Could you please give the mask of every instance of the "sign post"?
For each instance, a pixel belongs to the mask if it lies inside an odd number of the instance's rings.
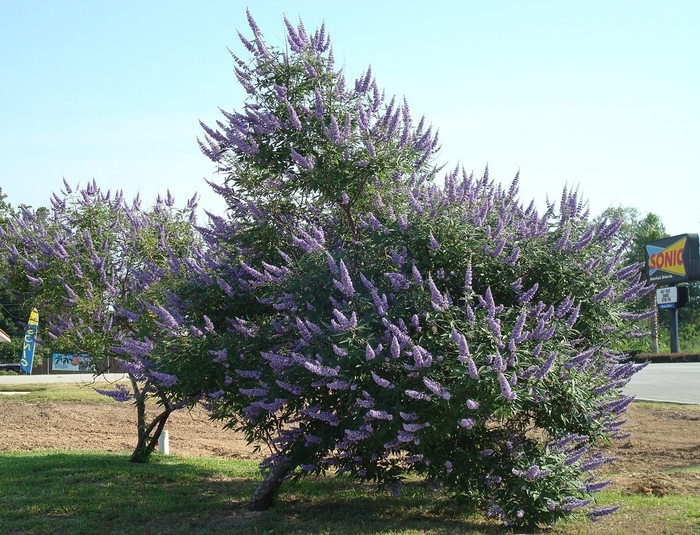
[[[671,353],[679,353],[678,328],[678,287],[674,286],[662,288],[656,290],[656,301],[659,309],[668,309],[670,313],[670,339]]]
[[[678,309],[686,305],[689,297],[687,286],[680,286],[676,284],[700,279],[700,243],[697,234],[683,234],[645,244],[645,263],[648,281],[657,285],[671,285],[656,290],[657,305],[659,309],[668,309],[670,313],[670,337],[671,353],[679,353],[678,330]]]

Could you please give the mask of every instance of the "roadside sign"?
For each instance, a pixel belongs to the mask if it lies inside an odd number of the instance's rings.
[[[658,240],[645,244],[645,262],[648,281],[655,284],[668,285],[691,281],[700,279],[700,241],[697,234],[683,234]]]
[[[673,304],[675,305],[678,301],[678,292],[677,287],[674,286],[670,287],[661,288],[656,290],[656,301],[660,308],[673,308],[671,307],[662,307],[662,305]]]

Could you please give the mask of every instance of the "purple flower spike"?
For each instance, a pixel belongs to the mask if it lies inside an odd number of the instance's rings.
[[[407,217],[403,215],[399,215],[397,218],[397,222],[399,230],[403,233],[407,230],[408,226],[408,221]]]
[[[387,388],[390,389],[394,388],[394,385],[389,381],[380,377],[376,373],[372,372],[372,375],[373,379],[377,385],[383,388]]]
[[[471,378],[473,379],[477,379],[479,378],[479,374],[478,369],[475,364],[472,358],[468,356],[467,361],[468,371]]]
[[[431,300],[433,308],[437,311],[445,311],[449,307],[449,303],[445,297],[441,293],[438,289],[433,280],[431,276],[429,276],[428,283],[430,289],[431,295]]]
[[[303,126],[296,112],[289,101],[286,101],[285,103],[288,111],[289,119],[293,127],[297,130],[301,130]],[[308,169],[313,168],[311,167],[307,167]]]
[[[564,511],[572,511],[578,508],[584,507],[592,503],[593,499],[580,499],[572,497],[567,497],[561,507]]]
[[[295,163],[296,163],[301,167],[305,169],[314,169],[314,162],[312,158],[306,158],[298,153],[292,147],[290,154]]]
[[[503,373],[499,372],[498,377],[500,387],[501,395],[506,399],[510,401],[516,399],[517,395],[516,393],[512,391],[510,383]]]
[[[461,363],[465,363],[470,354],[468,344],[466,338],[460,333],[453,328],[451,335],[452,340],[457,343],[459,350],[459,354],[458,359]]]
[[[513,468],[512,471],[513,474],[519,477],[532,480],[546,477],[552,473],[552,471],[548,469],[543,470],[536,465],[532,465],[528,470],[524,471]]]
[[[322,377],[334,377],[338,375],[339,371],[339,367],[334,368],[330,368],[322,365],[315,362],[309,361],[304,361],[303,366],[310,371],[315,374]]]
[[[129,390],[123,385],[117,384],[114,389],[110,390],[106,389],[95,389],[99,394],[107,396],[119,402],[124,402],[133,399],[133,396]]]
[[[373,360],[376,356],[375,352],[369,344],[367,344],[365,353],[366,357],[365,357],[367,361]]]
[[[393,420],[393,415],[392,415],[385,411],[371,409],[367,412],[366,419],[377,419],[382,420],[389,421]]]
[[[529,302],[535,294],[539,288],[539,284],[535,283],[528,291],[522,294],[519,298],[519,303],[521,306]]]
[[[429,240],[429,247],[431,250],[436,251],[440,249],[440,245],[438,241],[435,238],[432,233],[430,233]]]
[[[332,348],[333,351],[337,356],[344,357],[348,355],[348,351],[334,344],[333,343]]]
[[[431,399],[429,395],[413,390],[408,389],[410,390],[405,390],[405,394],[410,398],[418,400],[431,401]]]
[[[427,377],[423,377],[423,382],[430,391],[448,401],[451,399],[451,394],[443,387],[437,382],[433,380],[426,376]]]
[[[156,371],[151,371],[150,375],[162,386],[167,388],[172,387],[177,381],[177,377],[169,374]]]
[[[336,320],[331,320],[331,323],[334,329],[338,332],[346,331],[354,329],[357,325],[357,314],[353,311],[348,319],[343,313],[336,309],[332,312]]]
[[[341,259],[339,265],[340,277],[340,281],[334,279],[333,282],[336,287],[349,299],[354,295],[354,288],[352,282],[345,264]]]
[[[605,507],[599,508],[591,512],[589,517],[592,521],[596,521],[600,518],[607,515],[611,514],[615,512],[619,509],[619,506],[609,506]]]
[[[552,367],[554,363],[557,356],[557,352],[553,351],[549,356],[536,375],[537,379],[542,379],[548,374]]]
[[[414,280],[414,281],[418,286],[422,286],[423,282],[423,279],[421,274],[415,265],[412,266],[412,273]]]
[[[391,357],[395,359],[399,358],[400,354],[400,346],[396,336],[392,336],[392,338],[390,346],[390,353]]]

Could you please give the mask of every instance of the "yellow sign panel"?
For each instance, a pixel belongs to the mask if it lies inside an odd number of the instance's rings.
[[[663,249],[646,245],[650,254],[649,259],[649,273],[652,274],[657,270],[681,276],[686,276],[686,271],[683,259],[683,252],[686,245],[687,237],[684,237]]]

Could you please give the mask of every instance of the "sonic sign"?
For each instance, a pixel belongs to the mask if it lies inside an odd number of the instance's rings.
[[[648,281],[659,285],[670,285],[700,279],[700,248],[697,234],[684,234],[659,240],[646,244],[645,258]]]

